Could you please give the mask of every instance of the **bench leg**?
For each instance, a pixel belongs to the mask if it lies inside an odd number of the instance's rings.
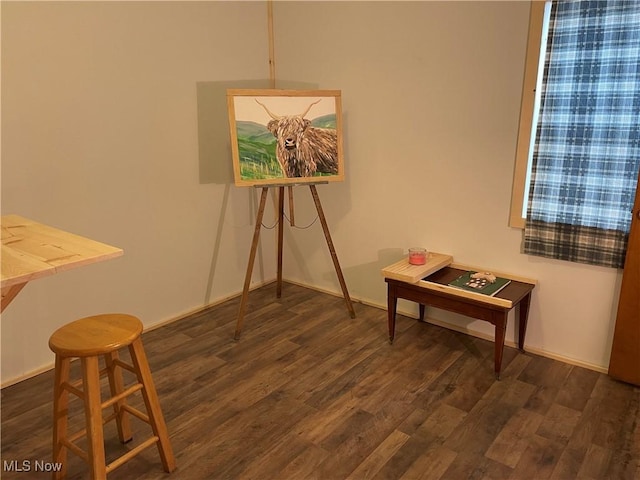
[[[494,366],[495,376],[499,381],[500,377],[501,367],[503,354],[506,328],[507,318],[507,314],[505,311],[504,317],[500,320],[496,322],[495,327],[494,358]]]
[[[531,296],[531,292],[519,302],[518,306],[519,330],[518,347],[521,352],[524,352],[524,347],[528,318]]]
[[[395,287],[388,283],[388,323],[389,339],[389,343],[393,343],[395,333],[396,310],[397,304],[397,296]]]
[[[419,321],[424,322],[425,314],[425,304],[420,303],[419,306]]]

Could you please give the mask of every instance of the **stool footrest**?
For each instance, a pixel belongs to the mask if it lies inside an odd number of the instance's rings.
[[[124,463],[145,449],[159,441],[159,438],[156,436],[152,436],[144,442],[134,448],[125,454],[121,456],[106,466],[106,473],[110,472]]]
[[[87,432],[85,428],[69,436],[67,440],[68,443],[72,443],[81,438],[85,436]]]
[[[148,424],[151,424],[149,416],[145,414],[141,411],[129,405],[126,404],[120,407],[122,408],[120,409],[124,410],[140,419]]]
[[[118,359],[113,360],[113,364],[125,369],[135,374],[137,373],[134,367],[131,365]]]
[[[89,461],[88,453],[70,441],[70,439],[62,439],[61,442],[64,446],[88,463]],[[87,433],[84,430],[80,436],[81,437]]]
[[[62,388],[75,395],[80,399],[84,399],[84,392],[76,387],[76,384],[78,384],[78,382],[73,382],[75,383],[63,383]],[[79,383],[82,384],[81,380]]]
[[[108,465],[106,467],[106,471],[107,473],[121,465],[145,449],[159,441],[159,437],[155,436],[151,436],[145,441],[128,452],[119,457]],[[68,439],[63,439],[62,444],[71,451],[86,462],[89,463],[89,457],[87,452],[83,450]],[[85,432],[80,432],[84,434]]]
[[[137,383],[130,387],[126,390],[119,394],[112,397],[106,401],[101,404],[101,408],[104,409],[125,398],[133,393],[142,389],[144,385]]]
[[[85,428],[69,436],[66,440],[65,444],[73,444],[77,440],[87,435],[87,429]],[[105,418],[103,418],[102,423],[104,425],[117,418],[117,414],[115,412]],[[80,447],[75,447],[78,448]]]

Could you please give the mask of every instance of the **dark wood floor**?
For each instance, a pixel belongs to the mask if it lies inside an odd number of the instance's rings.
[[[145,334],[143,338],[171,437],[178,468],[171,476],[164,473],[154,447],[109,474],[109,479],[354,479],[640,479],[640,389],[612,380],[608,376],[506,347],[501,381],[493,379],[493,343],[399,316],[395,344],[387,343],[386,312],[357,303],[357,319],[350,319],[343,299],[285,283],[281,300],[276,298],[273,284],[252,292],[241,341],[232,341],[239,299]],[[49,479],[51,474],[35,473],[35,460],[50,460],[52,371],[2,390],[2,479]],[[114,458],[127,447],[119,445],[113,424],[106,425],[108,457]],[[82,461],[70,454],[69,478],[86,478],[86,468]],[[30,473],[6,471],[11,460],[30,462]],[[83,422],[77,400],[72,407],[72,432]],[[133,444],[149,429],[139,421]]]

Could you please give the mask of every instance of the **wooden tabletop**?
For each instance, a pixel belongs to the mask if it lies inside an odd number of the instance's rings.
[[[17,290],[30,281],[74,268],[110,259],[123,255],[122,249],[105,244],[39,223],[17,215],[6,215],[1,217],[1,284],[3,309],[14,296],[6,298],[10,289]]]
[[[387,267],[383,268],[381,273],[387,281],[392,280],[414,285],[426,289],[431,290],[485,304],[490,304],[509,309],[533,289],[537,283],[537,280],[491,270],[496,276],[508,278],[511,282],[505,289],[494,296],[485,295],[480,293],[464,290],[450,286],[449,283],[468,271],[487,271],[487,269],[453,263],[453,259],[451,255],[430,252],[426,264],[418,266],[409,264],[408,259],[405,258]]]
[[[399,261],[382,269],[381,273],[383,277],[411,283],[415,283],[429,275],[452,263],[453,256],[434,252],[428,252],[426,263],[422,265],[412,265],[406,257]]]

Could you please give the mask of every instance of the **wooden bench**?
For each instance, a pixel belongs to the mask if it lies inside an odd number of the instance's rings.
[[[406,258],[383,269],[382,273],[388,285],[388,323],[390,344],[394,341],[397,298],[418,302],[420,320],[424,321],[425,306],[427,305],[492,323],[495,328],[495,344],[494,367],[496,378],[500,376],[508,314],[511,309],[515,308],[519,324],[518,347],[523,353],[531,294],[536,284],[535,280],[493,271],[496,276],[507,278],[512,281],[494,296],[464,290],[447,285],[467,271],[484,271],[488,269],[454,264],[452,256],[438,253],[430,253],[425,265],[411,265]]]

